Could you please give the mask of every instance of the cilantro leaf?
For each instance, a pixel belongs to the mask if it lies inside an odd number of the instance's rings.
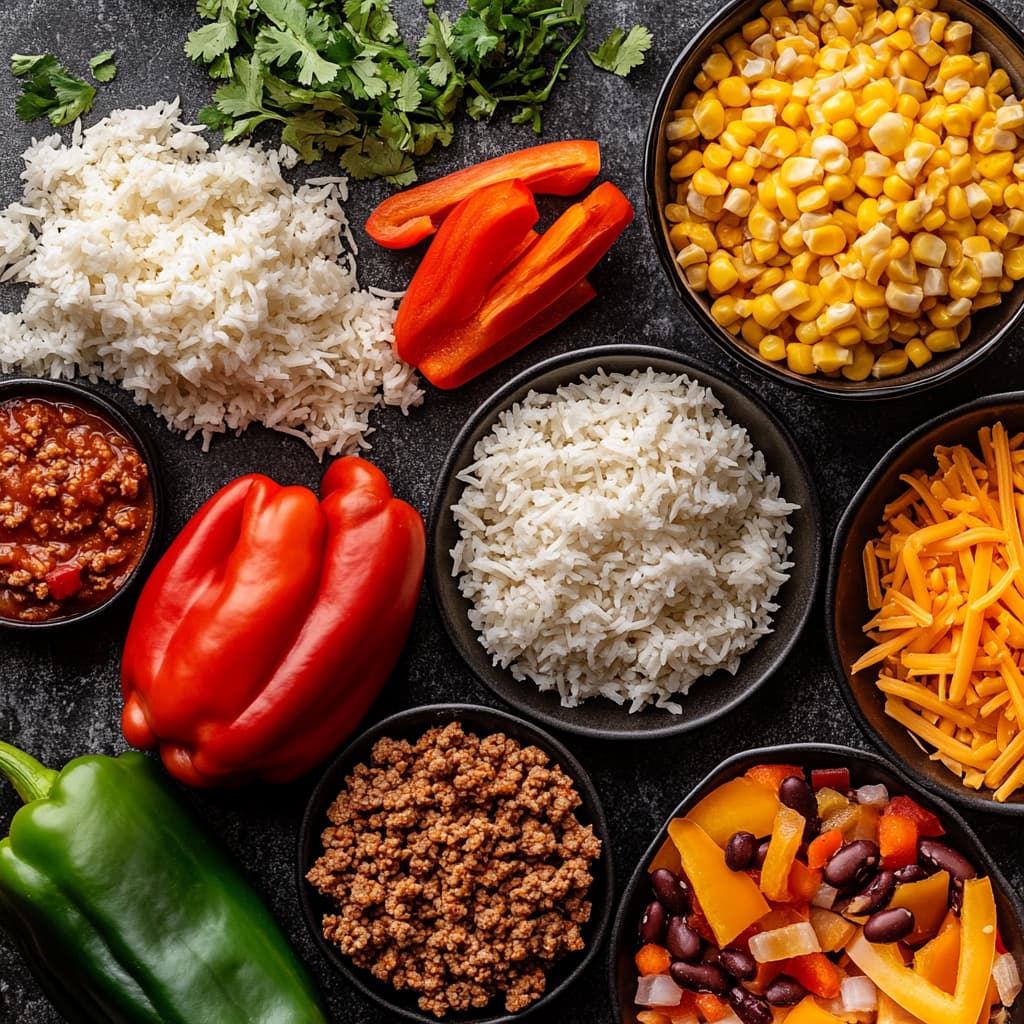
[[[88,111],[91,107],[96,91],[93,87],[83,80],[74,77],[51,55],[13,55],[11,65],[12,73],[24,79],[22,83],[22,93],[16,102],[15,111],[18,118],[25,121],[30,121],[45,115],[56,128],[69,123]]]
[[[95,81],[102,83],[110,82],[116,75],[116,67],[113,50],[106,50],[89,59],[90,70]]]
[[[209,62],[225,53],[238,43],[238,35],[236,25],[228,20],[218,20],[193,31],[189,34],[185,47],[186,55],[195,61]]]
[[[427,63],[427,72],[429,81],[439,88],[444,87],[457,72],[456,66],[449,49],[453,37],[452,26],[447,15],[440,19],[432,10],[428,17],[428,22],[425,33],[418,46],[418,53]]]
[[[597,67],[623,77],[644,61],[646,52],[650,49],[653,40],[650,32],[645,26],[635,25],[627,33],[621,28],[616,28],[596,51],[587,51],[589,58]]]

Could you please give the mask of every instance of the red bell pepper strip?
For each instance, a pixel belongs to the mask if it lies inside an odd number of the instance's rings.
[[[919,834],[926,837],[935,837],[943,835],[945,830],[937,816],[920,805],[910,797],[903,795],[898,795],[891,798],[883,813],[883,816],[898,816],[911,819],[917,826]]]
[[[436,337],[451,324],[464,322],[476,312],[496,279],[537,237],[531,229],[539,216],[532,193],[519,181],[497,183],[479,190],[457,206],[441,227],[416,271],[400,305],[394,327],[395,349],[401,359],[415,365],[434,344]]]
[[[79,591],[83,584],[80,565],[71,565],[59,566],[47,573],[44,577],[44,581],[47,585],[51,597],[56,601],[61,601],[70,597]]]
[[[453,322],[434,336],[429,350],[414,362],[430,382],[441,388],[454,388],[522,347],[541,333],[535,326],[559,323],[582,303],[585,292],[577,288],[630,221],[634,211],[629,201],[614,184],[606,182],[565,212],[491,287],[477,312],[464,323]],[[397,353],[404,359],[400,345]]]
[[[258,474],[241,477],[218,492],[196,513],[162,558],[144,587],[128,632],[122,664],[123,730],[128,743],[146,749],[158,748],[168,770],[186,785],[205,786],[260,778],[280,783],[299,777],[325,758],[352,732],[391,672],[410,626],[422,579],[425,545],[423,521],[412,507],[393,497],[383,473],[362,459],[350,457],[333,462],[321,483],[322,501],[304,487],[283,487]]]
[[[386,248],[403,248],[411,246],[432,234],[457,204],[482,188],[496,183],[519,179],[535,194],[574,195],[587,186],[600,171],[600,152],[597,142],[586,140],[570,140],[531,147],[483,162],[435,180],[395,194],[384,201],[372,212],[366,223],[366,230],[370,237]]]

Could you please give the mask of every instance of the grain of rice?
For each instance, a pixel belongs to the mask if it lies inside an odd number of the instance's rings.
[[[20,312],[0,314],[0,372],[20,370],[54,378],[79,376],[121,383],[140,404],[150,404],[176,430],[203,435],[205,448],[214,434],[259,422],[304,440],[321,456],[366,447],[368,413],[382,403],[407,410],[422,399],[411,368],[396,360],[391,345],[395,295],[357,287],[353,242],[342,207],[348,192],[344,178],[317,178],[295,189],[280,173],[295,162],[292,151],[269,152],[249,145],[226,145],[212,153],[197,127],[181,123],[177,101],[137,110],[120,110],[86,130],[76,123],[69,146],[57,134],[32,144],[24,155],[24,196],[0,215],[0,278],[31,285]]]
[[[566,708],[598,694],[637,711],[650,703],[678,714],[683,706],[673,697],[686,694],[694,681],[719,669],[735,674],[742,656],[770,631],[776,593],[789,576],[788,515],[798,507],[779,497],[780,485],[744,428],[729,421],[712,391],[684,376],[649,371],[627,375],[601,372],[545,395],[534,392],[505,412],[474,450],[473,462],[457,477],[465,486],[452,510],[461,535],[451,553],[459,588],[471,605],[470,621],[495,665],[509,668],[517,680],[531,680],[542,690],[557,690]]]

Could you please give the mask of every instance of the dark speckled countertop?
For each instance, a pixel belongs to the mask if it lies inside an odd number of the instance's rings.
[[[691,354],[753,386],[785,420],[811,462],[830,534],[851,495],[874,462],[900,436],[932,415],[979,395],[1022,386],[1021,338],[1012,338],[982,366],[956,382],[911,401],[867,406],[820,401],[765,382],[723,355],[693,324],[661,272],[642,213],[640,153],[650,110],[662,79],[677,53],[715,8],[713,0],[680,5],[626,0],[591,0],[592,40],[599,41],[615,24],[647,23],[656,41],[645,66],[626,81],[595,71],[580,52],[545,116],[544,140],[582,136],[601,140],[605,177],[616,182],[635,203],[639,216],[591,277],[600,297],[566,326],[454,394],[429,391],[424,405],[406,417],[391,408],[376,416],[369,457],[387,472],[397,493],[424,512],[446,449],[470,412],[498,386],[545,356],[597,342],[656,343]],[[869,745],[848,714],[827,657],[820,596],[804,638],[776,677],[742,708],[694,735],[653,743],[611,744],[562,735],[593,776],[609,813],[618,881],[623,884],[658,825],[690,787],[723,758],[746,747],[795,740],[838,741],[862,748]],[[55,52],[81,74],[88,56],[111,46],[117,50],[118,78],[100,90],[89,122],[111,110],[179,96],[188,119],[208,100],[212,84],[181,53],[186,32],[198,23],[191,0],[0,0],[0,65],[13,53]],[[118,659],[129,617],[124,609],[96,627],[52,637],[0,634],[0,735],[55,766],[82,752],[120,752]],[[295,832],[314,779],[310,777],[286,787],[186,794],[188,801],[242,862],[322,986],[337,1024],[385,1024],[388,1016],[357,994],[330,970],[314,947],[301,918],[295,888]],[[286,482],[316,486],[322,467],[300,441],[260,429],[216,440],[208,454],[168,430],[146,409],[138,413],[157,439],[162,453],[171,530],[176,531],[211,492],[241,473],[260,470]],[[366,722],[412,705],[442,701],[490,703],[495,699],[466,671],[444,633],[425,589],[406,653]],[[53,1024],[60,1021],[4,935],[0,935],[0,1023]],[[365,285],[402,288],[417,255],[385,253],[368,242],[360,229],[367,212],[389,191],[382,185],[355,183],[348,211],[361,247],[360,280]],[[0,69],[0,203],[19,197],[20,155],[32,135],[48,132],[45,122],[26,127],[13,117],[17,83]],[[490,125],[463,124],[454,144],[438,161],[436,174],[535,141],[531,131],[500,122]],[[602,1024],[612,1019],[603,956],[544,1020],[564,1024]],[[1024,885],[1024,869],[1010,819],[967,815],[1019,891]],[[0,786],[0,835],[18,804],[9,786]],[[1020,24],[1024,2],[1001,0],[1000,7]],[[0,288],[0,309],[16,309],[18,292]],[[413,16],[414,0],[395,0],[400,21]],[[125,407],[131,400],[107,389]]]

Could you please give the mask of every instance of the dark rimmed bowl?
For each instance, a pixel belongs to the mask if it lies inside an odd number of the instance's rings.
[[[93,388],[77,382],[18,376],[0,380],[0,403],[18,397],[35,397],[77,405],[109,422],[132,442],[146,464],[153,501],[153,517],[143,551],[133,570],[121,585],[101,604],[79,612],[41,621],[21,621],[0,617],[0,628],[28,631],[42,631],[80,624],[105,614],[113,607],[121,605],[128,595],[137,589],[156,553],[162,528],[164,515],[163,487],[157,448],[146,430],[116,404]]]
[[[430,1024],[437,1024],[438,1018],[417,1008],[415,994],[400,992],[354,965],[321,935],[322,915],[333,912],[333,904],[306,881],[305,874],[323,851],[320,835],[328,824],[327,811],[356,765],[368,761],[373,745],[382,737],[415,740],[430,728],[459,720],[468,730],[480,735],[502,732],[524,745],[535,745],[549,755],[574,782],[582,802],[576,813],[582,824],[589,824],[602,843],[602,854],[592,867],[593,881],[588,895],[593,905],[592,917],[584,929],[587,947],[556,962],[548,972],[546,993],[522,1011],[508,1014],[499,995],[486,1010],[448,1014],[442,1019],[453,1024],[511,1024],[527,1017],[544,1021],[544,1013],[580,976],[597,955],[610,923],[614,892],[609,833],[598,793],[584,768],[563,744],[532,724],[503,711],[467,704],[442,704],[414,708],[383,719],[351,742],[327,769],[310,798],[298,834],[298,887],[303,914],[316,943],[327,960],[361,993],[400,1019]]]
[[[762,358],[752,346],[734,337],[711,317],[709,295],[692,290],[677,264],[669,238],[670,226],[664,216],[670,188],[664,130],[713,46],[720,43],[758,13],[764,0],[730,0],[700,29],[682,51],[666,77],[654,105],[645,142],[644,159],[644,189],[647,218],[658,256],[671,284],[696,322],[727,354],[760,373],[808,393],[842,399],[874,399],[895,398],[930,388],[961,375],[993,351],[1024,320],[1024,281],[1017,282],[999,305],[973,314],[970,336],[956,352],[939,355],[920,369],[911,365],[905,373],[889,379],[854,382],[820,375],[804,376],[789,370],[785,363],[774,363]],[[1015,95],[1024,95],[1024,36],[1014,24],[983,0],[940,0],[939,9],[974,26],[974,50],[984,49],[992,54],[994,66],[1002,67],[1010,77]]]
[[[946,829],[946,839],[963,853],[993,881],[1001,935],[1006,947],[1019,964],[1024,956],[1024,906],[967,822],[947,803],[928,794],[904,772],[878,755],[832,744],[799,743],[743,751],[725,760],[696,786],[680,803],[666,820],[641,858],[624,891],[612,930],[609,948],[609,971],[614,1020],[623,1024],[635,1024],[634,996],[636,987],[635,951],[637,925],[644,908],[651,897],[646,877],[647,866],[668,838],[668,824],[673,818],[685,815],[695,804],[722,783],[761,763],[795,764],[806,768],[849,767],[854,785],[885,784],[891,795],[906,794],[939,816]],[[1024,998],[1018,997],[1009,1019],[1009,1024],[1024,1024]]]
[[[836,532],[831,555],[826,590],[826,635],[836,673],[844,684],[840,689],[852,714],[875,742],[932,792],[977,811],[1024,816],[1024,793],[1019,792],[1006,802],[997,802],[984,792],[966,789],[942,764],[931,760],[909,732],[884,713],[884,695],[874,686],[875,672],[871,667],[852,676],[848,668],[872,645],[861,629],[873,614],[867,607],[861,556],[866,541],[876,538],[884,506],[905,490],[898,476],[916,469],[935,470],[934,446],[964,443],[976,450],[978,428],[1001,419],[1011,434],[1024,429],[1024,391],[984,397],[932,419],[893,446],[872,470],[850,502]]]
[[[671,735],[695,729],[727,713],[767,681],[795,645],[807,621],[817,588],[823,548],[819,501],[806,462],[786,428],[764,404],[742,385],[669,350],[646,346],[627,345],[592,348],[560,355],[531,368],[502,387],[471,416],[457,437],[442,468],[431,505],[429,521],[428,581],[446,630],[468,667],[500,698],[520,712],[559,730],[606,739],[637,739]],[[541,692],[533,683],[517,681],[509,670],[495,666],[468,619],[470,605],[453,579],[450,553],[459,535],[450,507],[457,502],[463,486],[456,476],[471,463],[474,446],[492,427],[501,413],[533,391],[547,392],[601,369],[612,373],[647,369],[685,375],[712,389],[723,405],[726,416],[747,429],[755,447],[764,453],[768,470],[781,477],[781,495],[801,507],[790,516],[793,529],[789,537],[794,568],[778,594],[772,632],[744,655],[735,677],[722,670],[696,682],[682,701],[685,710],[679,715],[650,706],[635,714],[605,698],[591,698],[575,708],[563,708],[556,691]]]

